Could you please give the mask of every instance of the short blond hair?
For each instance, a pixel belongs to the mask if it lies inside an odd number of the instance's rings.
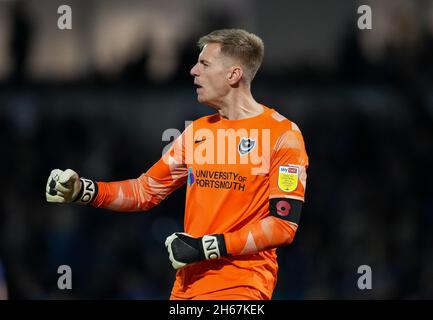
[[[251,83],[263,60],[264,54],[264,47],[262,39],[254,34],[253,34],[241,29],[223,29],[219,30],[216,30],[200,38],[197,44],[201,51],[205,45],[209,43],[217,43],[221,45],[221,53],[229,57],[237,59],[244,68],[244,75],[247,82]]]

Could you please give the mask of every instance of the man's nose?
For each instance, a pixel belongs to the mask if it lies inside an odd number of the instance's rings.
[[[194,65],[190,71],[190,74],[195,77],[196,76],[198,76],[197,71],[197,65],[198,64]]]

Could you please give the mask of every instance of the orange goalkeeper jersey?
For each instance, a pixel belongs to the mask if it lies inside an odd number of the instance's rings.
[[[238,120],[226,120],[216,114],[200,118],[192,123],[173,144],[163,157],[146,172],[136,179],[108,183],[98,182],[98,193],[92,205],[118,211],[139,211],[148,210],[160,202],[173,191],[186,183],[187,187],[184,223],[184,232],[196,237],[208,234],[224,234],[228,253],[235,251],[234,247],[238,240],[235,232],[247,226],[261,221],[269,216],[269,200],[273,198],[289,198],[304,201],[308,160],[302,135],[296,124],[288,120],[273,109],[263,106],[264,112],[254,117]],[[270,299],[275,286],[278,267],[276,257],[276,249],[270,249],[251,254],[256,240],[249,234],[239,255],[231,255],[215,260],[202,261],[188,265],[177,271],[176,279],[171,296],[187,299],[225,289],[241,286],[250,286],[260,291],[265,299]],[[265,236],[272,239],[274,226],[270,223],[262,224]]]

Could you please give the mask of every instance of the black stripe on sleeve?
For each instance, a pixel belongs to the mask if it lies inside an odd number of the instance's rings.
[[[280,218],[284,220],[299,224],[301,214],[302,206],[302,201],[294,199],[286,198],[274,198],[270,200],[270,215]]]

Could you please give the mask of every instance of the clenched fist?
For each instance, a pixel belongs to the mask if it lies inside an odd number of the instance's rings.
[[[67,203],[75,202],[82,204],[86,204],[93,200],[96,194],[97,188],[95,183],[91,180],[83,178],[80,179],[79,175],[74,171],[70,169],[63,171],[59,169],[52,170],[47,182],[46,189],[46,198],[48,202]]]

